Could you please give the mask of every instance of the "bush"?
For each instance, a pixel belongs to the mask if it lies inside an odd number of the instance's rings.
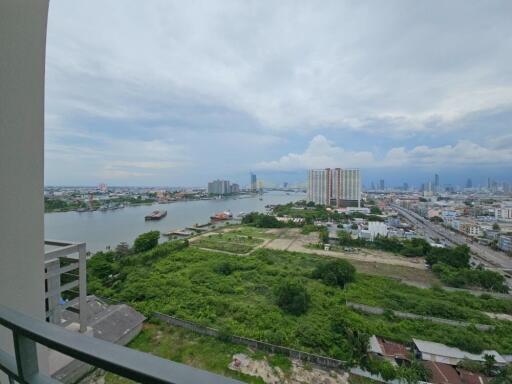
[[[149,231],[151,232],[144,233],[138,236],[135,240],[133,249],[135,253],[145,252],[150,250],[158,244],[158,240],[160,236],[160,231]]]
[[[342,288],[347,284],[355,280],[356,270],[354,266],[345,260],[336,260],[332,261],[318,265],[316,269],[313,271],[312,276],[313,278],[322,280],[325,284],[334,286],[338,286]]]
[[[242,224],[246,224],[257,227],[264,228],[279,228],[284,226],[284,223],[278,221],[276,217],[274,216],[256,212],[251,212],[243,217]]]
[[[469,247],[465,245],[457,246],[453,248],[432,248],[429,252],[426,258],[426,262],[431,266],[438,263],[443,263],[452,267],[457,268],[469,268],[469,262],[470,258],[469,251]]]
[[[305,287],[305,283],[300,280],[296,279],[286,279],[275,289],[276,303],[281,309],[293,315],[300,315],[304,313],[308,310],[311,301],[310,296]]]
[[[234,270],[233,266],[228,262],[223,262],[214,267],[214,269],[217,273],[225,275],[230,275]]]
[[[433,266],[432,271],[446,284],[455,287],[463,287],[470,286],[480,287],[492,291],[503,293],[508,293],[509,289],[506,283],[504,276],[496,272],[479,268],[472,269],[466,268],[458,269],[442,263],[438,263]]]

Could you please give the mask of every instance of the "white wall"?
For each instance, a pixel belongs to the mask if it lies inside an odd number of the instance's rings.
[[[43,220],[43,172],[44,80],[44,69],[46,30],[48,0],[0,0],[0,304],[10,307],[41,319],[44,317]],[[0,328],[0,349],[12,348],[12,337]]]

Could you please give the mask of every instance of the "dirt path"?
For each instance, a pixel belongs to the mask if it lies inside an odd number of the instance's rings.
[[[333,251],[327,251],[318,249],[314,249],[305,247],[307,243],[302,237],[297,236],[293,238],[278,238],[267,243],[264,247],[269,249],[282,250],[320,255],[330,257],[355,260],[369,262],[403,266],[423,270],[427,269],[425,265],[420,261],[406,259],[402,257],[390,255],[380,252],[377,254],[369,252],[353,253]]]

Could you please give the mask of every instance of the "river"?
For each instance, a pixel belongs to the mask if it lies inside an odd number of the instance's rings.
[[[230,210],[235,216],[242,212],[248,213],[252,211],[265,212],[265,205],[272,204],[283,204],[293,201],[305,199],[305,193],[292,193],[288,195],[283,192],[271,192],[263,194],[263,200],[259,200],[259,196],[245,196],[215,200],[206,200],[175,202],[174,203],[133,206],[111,211],[45,213],[45,239],[60,240],[75,242],[86,242],[88,251],[95,252],[104,249],[108,246],[114,247],[122,241],[132,244],[134,239],[140,234],[152,230],[157,230],[163,233],[184,228],[195,224],[208,222],[210,216],[219,211]],[[162,210],[167,210],[167,216],[158,221],[145,221],[143,216],[157,209]]]

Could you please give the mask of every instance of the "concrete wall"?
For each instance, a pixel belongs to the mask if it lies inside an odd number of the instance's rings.
[[[44,318],[44,272],[43,265],[44,209],[43,205],[44,93],[44,80],[46,29],[48,6],[48,0],[0,0],[0,303],[40,319]],[[0,349],[9,349],[12,345],[11,335],[0,328]]]

